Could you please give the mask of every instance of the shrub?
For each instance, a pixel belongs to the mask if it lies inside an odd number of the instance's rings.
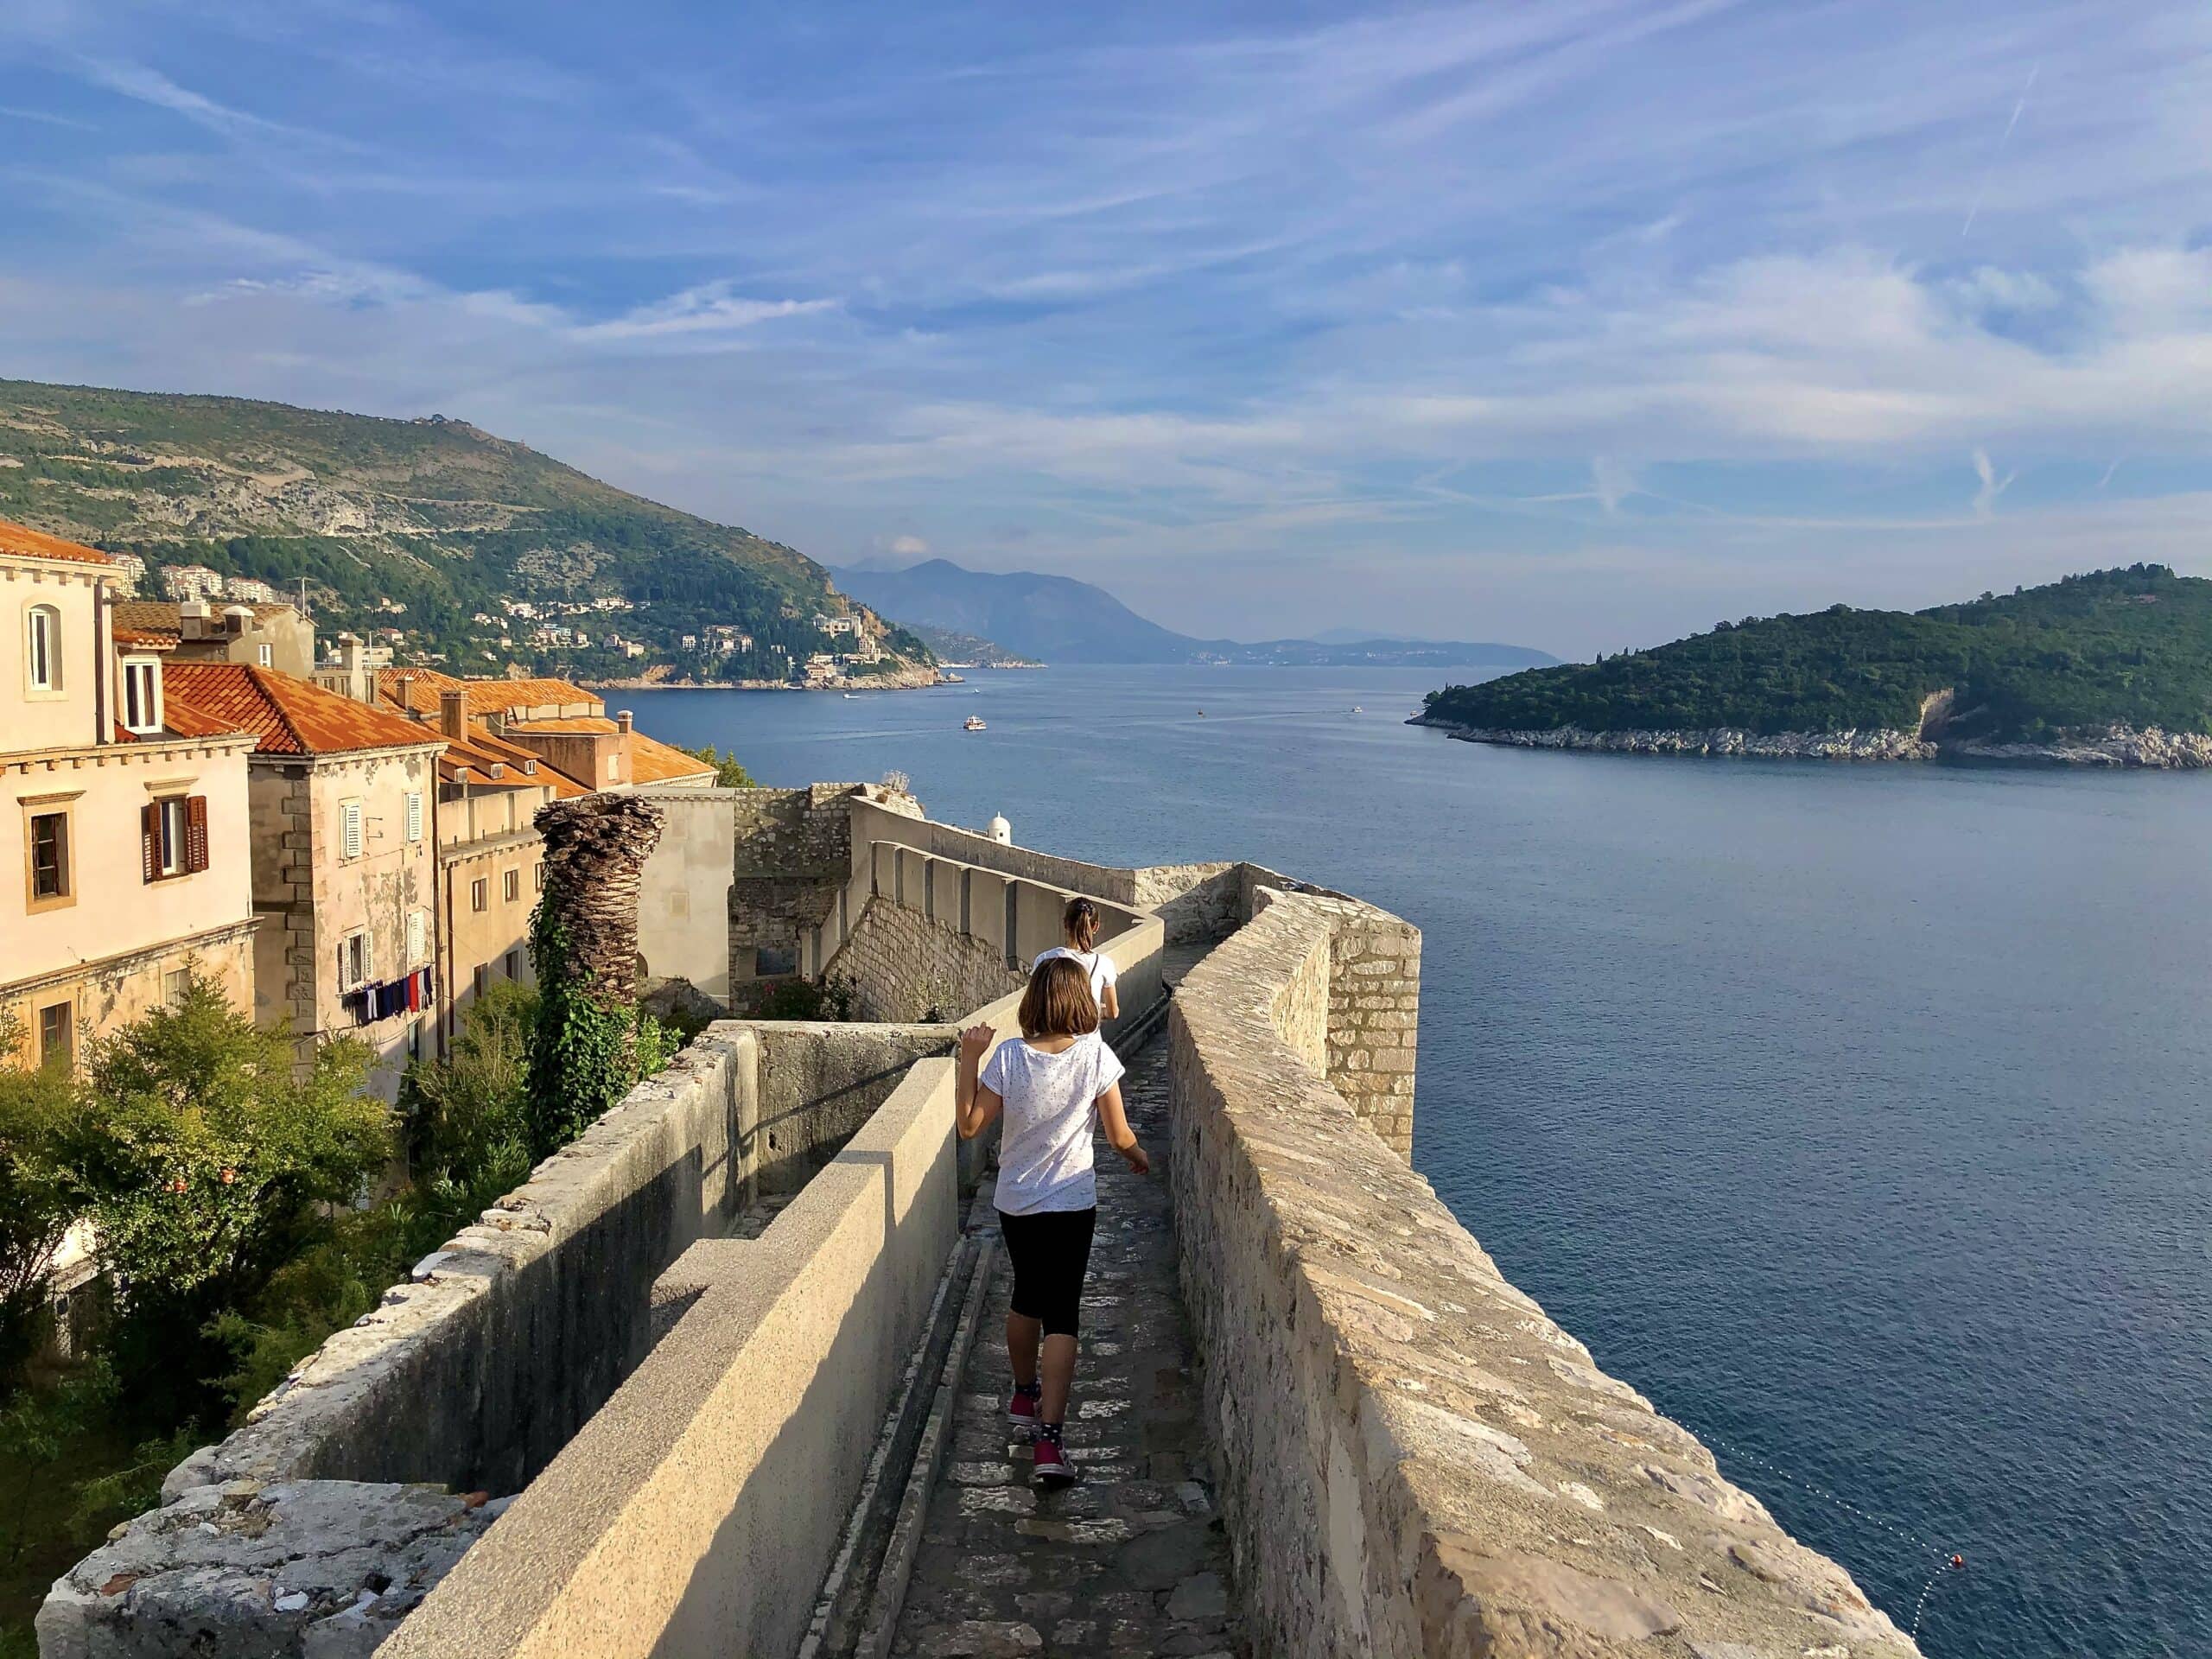
[[[0,1061],[0,1383],[12,1376],[26,1355],[46,1309],[49,1269],[78,1208],[77,1196],[56,1154],[71,1119],[74,1087],[67,1068],[58,1065],[29,1070]],[[20,1028],[12,1020],[0,1019],[0,1056],[16,1052],[21,1039]]]
[[[715,786],[723,788],[753,788],[759,786],[746,767],[732,753],[720,753],[712,744],[683,751],[715,768]]]
[[[312,1227],[315,1205],[351,1203],[391,1156],[391,1113],[381,1103],[359,1096],[371,1058],[366,1046],[348,1038],[321,1045],[298,1075],[290,1038],[258,1028],[213,985],[194,976],[174,1007],[154,1010],[95,1049],[86,1086],[79,1091],[58,1159],[98,1225],[100,1252],[129,1294],[217,1291],[237,1301],[249,1300]]]

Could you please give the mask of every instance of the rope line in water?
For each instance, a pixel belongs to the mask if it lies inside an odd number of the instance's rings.
[[[1935,1556],[1937,1563],[1916,1597],[1908,1636],[1917,1638],[1934,1588],[1949,1572],[1964,1569],[1964,1555],[1946,1551],[1891,1519],[1873,1513],[1830,1491],[1797,1475],[1761,1455],[1734,1446],[1716,1434],[1707,1433],[1702,1437],[1733,1459],[1758,1465],[1777,1479],[1891,1535],[1917,1552]]]

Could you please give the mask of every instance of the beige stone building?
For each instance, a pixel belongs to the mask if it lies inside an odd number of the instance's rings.
[[[27,1059],[75,1061],[111,1029],[174,995],[188,967],[218,983],[240,1007],[251,1006],[254,992],[247,758],[252,738],[168,696],[169,640],[114,626],[109,560],[96,550],[0,521],[0,1013],[20,1023]]]
[[[712,787],[715,771],[695,757],[637,730],[628,710],[608,716],[603,699],[582,688],[556,679],[463,679],[422,668],[386,668],[377,671],[377,685],[382,705],[425,718],[438,718],[447,691],[463,693],[468,716],[490,734],[536,754],[571,781],[588,790],[622,789],[649,784],[666,787]]]
[[[207,600],[171,601],[123,600],[115,606],[116,626],[138,634],[164,636],[173,641],[172,654],[175,660],[229,662],[267,668],[299,677],[311,677],[316,666],[313,624],[294,607],[280,602],[211,604]]]
[[[530,919],[543,885],[543,844],[534,818],[543,805],[589,792],[531,752],[493,735],[467,715],[465,691],[449,688],[442,694],[437,730],[447,744],[438,766],[437,876],[441,915],[439,1032],[442,1043],[449,1041],[469,1003],[490,984],[501,982],[535,982],[527,944]]]
[[[168,697],[211,720],[251,731],[257,740],[249,766],[253,907],[262,922],[255,949],[256,1018],[267,1024],[287,1023],[303,1046],[345,1033],[366,1039],[378,1057],[370,1090],[391,1100],[407,1058],[432,1050],[440,987],[435,810],[437,762],[446,743],[435,729],[344,698],[306,681],[249,664],[175,662],[170,666]]]
[[[359,635],[348,631],[340,632],[316,661],[311,677],[317,685],[353,701],[372,705],[378,703],[378,676],[391,664],[391,651],[366,645]]]

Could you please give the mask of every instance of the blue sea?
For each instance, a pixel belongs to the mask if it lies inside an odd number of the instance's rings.
[[[2212,1644],[2212,777],[1533,753],[1466,745],[1402,723],[1434,678],[1405,671],[1093,669],[970,674],[969,686],[861,696],[676,690],[615,694],[656,736],[732,748],[765,784],[909,775],[934,817],[979,826],[1002,811],[1025,844],[1114,863],[1246,857],[1370,898],[1418,923],[1427,936],[1414,1161],[1508,1273],[1619,1375],[1693,1430],[1805,1541],[1834,1556],[1939,1659],[2204,1659]],[[1955,1551],[1966,1570],[1930,1575]]]

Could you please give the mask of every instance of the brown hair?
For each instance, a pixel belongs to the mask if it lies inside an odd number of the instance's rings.
[[[1078,896],[1071,899],[1065,908],[1063,919],[1065,934],[1080,950],[1090,951],[1094,948],[1100,925],[1099,912],[1094,902],[1089,898]]]
[[[1087,974],[1077,962],[1062,956],[1039,963],[1032,976],[1018,1011],[1017,1020],[1025,1038],[1065,1036],[1080,1037],[1098,1030],[1099,1014]]]

